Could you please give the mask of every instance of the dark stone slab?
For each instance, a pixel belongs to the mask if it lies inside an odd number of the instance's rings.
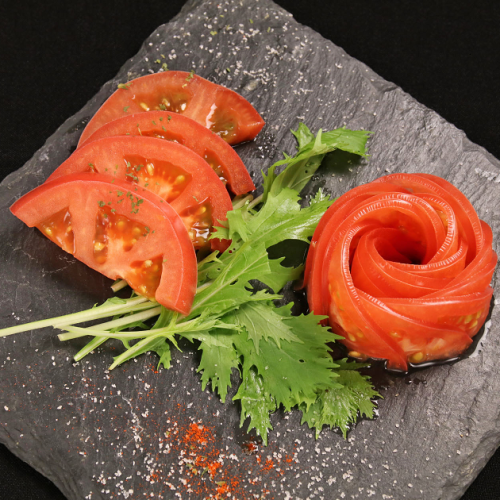
[[[434,367],[405,378],[385,378],[378,420],[360,422],[345,441],[334,432],[324,431],[318,441],[300,422],[300,413],[274,415],[269,447],[249,453],[248,438],[239,427],[238,407],[228,402],[223,406],[210,391],[201,392],[195,351],[175,352],[173,369],[154,374],[155,358],[147,355],[109,374],[106,369],[117,346],[110,346],[77,364],[70,359],[83,343],[60,343],[49,329],[1,339],[0,441],[56,483],[68,499],[145,498],[208,498],[221,487],[205,476],[194,475],[185,460],[192,450],[181,440],[190,423],[205,425],[214,436],[203,452],[224,461],[214,481],[226,480],[234,497],[303,498],[458,499],[500,442],[497,420],[500,408],[498,307],[493,308],[490,327],[471,356],[453,365]],[[36,232],[23,227],[6,209],[16,198],[42,182],[72,151],[85,122],[120,82],[158,68],[155,60],[165,54],[170,69],[190,70],[242,93],[254,104],[268,122],[262,135],[254,142],[237,148],[248,167],[256,174],[284,151],[293,152],[294,142],[288,131],[302,120],[314,130],[344,125],[376,132],[370,143],[371,160],[347,164],[341,156],[321,172],[310,191],[322,185],[332,196],[391,171],[426,172],[441,175],[463,190],[497,236],[499,231],[500,168],[497,160],[467,139],[463,133],[308,28],[298,25],[289,15],[270,1],[210,2],[193,1],[172,22],[157,29],[139,52],[79,113],[64,123],[30,162],[3,182],[0,193],[3,244],[0,250],[3,282],[1,326],[72,312],[101,301],[109,294],[109,282],[57,249]],[[498,270],[493,281],[498,296]]]

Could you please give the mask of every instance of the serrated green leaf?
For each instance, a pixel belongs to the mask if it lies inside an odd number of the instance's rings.
[[[268,431],[273,429],[270,420],[270,413],[273,413],[277,408],[276,404],[272,396],[266,390],[261,376],[251,367],[243,373],[242,381],[237,393],[232,400],[240,400],[241,406],[240,428],[242,426],[246,418],[250,418],[250,422],[246,432],[248,432],[255,428],[257,434],[261,436],[265,445],[267,445]]]
[[[239,357],[233,346],[232,340],[233,334],[217,330],[212,330],[205,340],[201,342],[199,349],[202,351],[202,355],[199,367],[197,371],[202,373],[201,381],[203,391],[209,382],[211,382],[212,391],[217,391],[222,401],[225,402],[228,389],[231,385],[230,379],[233,368],[239,369]]]
[[[300,326],[294,324],[296,317],[291,317],[284,320],[301,342],[281,341],[281,348],[272,340],[260,341],[258,353],[252,340],[250,340],[246,331],[235,337],[234,341],[236,349],[242,355],[244,367],[254,366],[263,380],[265,390],[275,398],[277,405],[283,405],[286,411],[290,411],[292,407],[304,401],[311,402],[315,401],[317,391],[330,386],[331,380],[335,375],[331,368],[335,366],[329,353],[329,348],[321,339],[311,338],[303,332]],[[309,343],[304,342],[302,337],[309,337]]]
[[[220,265],[221,261],[219,258],[219,251],[214,251],[206,257],[200,262],[198,264],[198,287],[204,283],[209,279],[213,279],[209,277],[210,269],[216,266]]]
[[[242,306],[237,310],[226,315],[224,319],[231,323],[244,327],[250,340],[254,343],[256,353],[259,354],[259,345],[261,340],[267,341],[272,339],[280,349],[282,341],[295,342],[301,343],[301,340],[293,333],[291,328],[283,321],[283,317],[276,313],[276,309],[273,305],[266,302],[260,302],[258,303],[249,303]]]
[[[317,345],[321,350],[325,349],[325,357],[329,351],[327,344],[344,337],[342,337],[334,333],[326,326],[321,326],[320,321],[327,318],[327,316],[316,315],[311,313],[306,315],[292,316],[291,311],[292,302],[283,307],[277,309],[277,313],[283,316],[283,319],[304,343],[309,343],[312,345]]]
[[[363,156],[367,156],[365,148],[367,140],[371,133],[366,131],[354,131],[343,128],[323,133],[320,129],[315,137],[302,122],[296,132],[292,131],[298,141],[299,148],[297,154],[291,158],[285,155],[284,159],[277,162],[268,169],[267,175],[263,173],[264,185],[264,190],[262,201],[265,202],[270,194],[276,194],[287,188],[293,189],[300,193],[319,167],[325,155],[337,149]],[[284,164],[288,165],[280,174],[276,174],[276,168]]]
[[[305,404],[300,405],[299,409],[303,411],[302,424],[307,423],[310,428],[315,428],[317,438],[325,424],[331,428],[339,427],[345,437],[351,425],[357,421],[358,414],[372,419],[375,405],[371,400],[379,396],[367,378],[353,370],[339,370],[337,379],[332,387],[319,393],[316,402],[307,408]]]
[[[302,275],[304,269],[303,265],[296,267],[286,267],[281,265],[281,262],[285,259],[284,258],[269,260],[270,274],[264,274],[259,277],[259,281],[265,284],[272,290],[277,293],[279,293],[287,282],[298,280]]]
[[[278,194],[269,196],[267,201],[260,211],[248,221],[247,226],[248,233],[252,242],[258,241],[264,243],[266,248],[288,239],[293,239],[307,242],[312,235],[319,221],[331,204],[329,200],[325,199],[302,209],[299,204],[300,199],[295,191],[288,189],[284,189]]]
[[[228,226],[227,239],[234,240],[237,235],[241,238],[242,241],[248,241],[248,234],[247,223],[248,219],[246,216],[249,214],[245,206],[240,209],[233,210],[227,213],[228,221]]]
[[[367,156],[366,151],[366,144],[368,139],[372,134],[372,132],[361,130],[350,130],[346,128],[340,128],[322,133],[322,142],[330,147],[334,147],[343,151],[365,157]]]
[[[231,255],[229,253],[225,253],[216,258],[211,260],[198,267],[198,286],[207,282],[207,281],[214,280],[218,277],[222,269],[230,259]]]
[[[298,144],[298,150],[302,149],[308,144],[314,140],[314,134],[310,130],[305,124],[301,122],[298,127],[296,131],[291,130],[292,134],[296,137]]]
[[[245,303],[274,300],[282,299],[281,295],[271,294],[265,290],[260,290],[253,293],[251,285],[247,282],[239,282],[226,286],[222,289],[218,289],[216,293],[211,294],[210,288],[207,288],[207,294],[204,290],[197,295],[189,318],[198,314],[200,309],[206,308],[215,316],[222,316],[228,312],[238,308]]]
[[[164,369],[169,369],[171,366],[171,351],[170,346],[164,338],[163,344],[159,342],[157,346],[151,350],[157,353],[160,358],[158,364],[158,368],[163,365]]]

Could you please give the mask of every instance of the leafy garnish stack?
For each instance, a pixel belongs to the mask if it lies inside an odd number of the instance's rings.
[[[156,352],[160,358],[159,364],[168,369],[171,365],[171,345],[179,348],[178,339],[183,338],[196,343],[202,354],[199,369],[203,389],[210,384],[224,402],[231,384],[231,374],[234,367],[240,374],[239,388],[233,399],[240,401],[242,426],[246,418],[250,419],[248,430],[255,429],[267,445],[268,431],[272,429],[270,415],[281,406],[287,412],[296,406],[302,413],[302,422],[316,429],[316,437],[324,425],[340,428],[344,435],[360,414],[372,419],[376,393],[367,379],[355,370],[362,365],[333,360],[329,343],[340,338],[319,323],[323,317],[312,314],[296,316],[291,315],[292,302],[280,307],[276,302],[283,298],[279,293],[287,283],[300,277],[304,267],[284,267],[282,258],[272,259],[267,250],[284,241],[294,240],[308,243],[320,219],[332,202],[320,190],[307,206],[301,207],[299,194],[317,170],[326,154],[337,149],[364,156],[368,132],[339,129],[314,135],[301,123],[294,135],[298,142],[298,153],[274,164],[264,176],[263,193],[255,199],[250,196],[234,199],[234,210],[229,212],[224,227],[218,227],[212,237],[231,240],[230,248],[222,254],[214,252],[198,263],[198,287],[190,315],[183,317],[145,298],[135,295],[128,299],[113,297],[101,305],[82,312],[0,330],[2,336],[49,326],[63,330],[59,340],[68,340],[84,336],[94,337],[74,358],[80,360],[109,339],[120,339],[126,350],[114,359],[110,370],[146,352]],[[74,325],[103,318],[113,318],[108,321],[85,328]],[[155,323],[149,328],[144,322],[156,317]],[[285,164],[286,168],[278,174],[278,167]],[[116,292],[124,283],[113,286]]]

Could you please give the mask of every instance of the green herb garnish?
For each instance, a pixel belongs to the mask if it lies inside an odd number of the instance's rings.
[[[372,399],[378,396],[367,378],[355,370],[363,365],[332,360],[329,344],[339,337],[318,323],[324,318],[313,314],[293,316],[291,312],[292,304],[277,307],[276,300],[283,298],[279,293],[286,283],[299,278],[304,267],[286,267],[282,265],[283,258],[271,258],[267,250],[281,242],[293,240],[308,243],[319,221],[332,202],[320,190],[311,200],[309,206],[303,206],[299,194],[319,167],[326,154],[337,149],[364,156],[368,132],[343,129],[313,135],[302,123],[294,133],[299,145],[296,155],[273,164],[264,177],[263,194],[254,199],[250,196],[234,201],[234,210],[229,212],[227,221],[215,230],[212,237],[231,240],[230,248],[222,254],[214,252],[198,263],[198,287],[190,314],[182,317],[145,298],[135,296],[130,299],[111,298],[100,306],[75,314],[0,330],[2,336],[52,325],[64,331],[58,338],[63,341],[88,336],[94,338],[74,356],[79,361],[109,339],[120,339],[125,348],[110,365],[112,369],[146,352],[157,352],[160,365],[167,369],[171,366],[171,346],[178,348],[178,339],[182,337],[196,343],[201,353],[199,371],[203,390],[209,385],[225,401],[230,387],[233,367],[241,374],[235,398],[241,404],[241,424],[249,417],[249,430],[255,429],[266,444],[271,424],[270,415],[280,407],[289,412],[293,407],[302,412],[302,421],[319,433],[324,425],[340,428],[344,435],[360,414],[372,418],[374,406]],[[80,323],[112,316],[111,321],[85,328],[74,326]],[[158,318],[151,329],[124,331],[127,326],[144,328],[143,322],[152,318]],[[128,192],[134,212],[143,201]],[[279,167],[286,164],[285,169],[278,173]],[[115,284],[117,290],[123,285]]]

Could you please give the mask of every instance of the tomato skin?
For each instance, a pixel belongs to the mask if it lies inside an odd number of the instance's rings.
[[[179,71],[167,71],[137,78],[123,85],[113,93],[92,118],[83,132],[80,141],[81,145],[99,128],[110,121],[127,115],[146,111],[159,110],[171,111],[181,113],[222,136],[230,144],[235,144],[255,138],[264,125],[264,122],[258,113],[248,101],[235,92],[190,73]]]
[[[92,170],[100,174],[145,187],[149,190],[161,190],[165,187],[169,187],[167,180],[160,176],[150,178],[147,174],[148,165],[164,165],[166,170],[177,169],[180,174],[190,178],[175,199],[166,199],[181,217],[189,230],[193,216],[185,212],[206,200],[211,210],[211,226],[218,225],[218,221],[227,220],[227,211],[232,210],[232,203],[227,191],[217,175],[200,156],[184,146],[172,142],[150,137],[140,137],[118,136],[100,139],[89,143],[77,150],[50,175],[49,181],[68,174]],[[212,248],[223,251],[227,248],[228,242],[215,239],[210,241]],[[144,165],[140,172],[134,171],[133,159]],[[131,164],[132,170],[127,166],[127,162]]]
[[[490,282],[498,259],[492,248],[492,233],[488,225],[479,219],[471,204],[460,191],[443,179],[427,174],[392,174],[350,191],[338,199],[326,213],[315,232],[307,259],[305,279],[310,309],[317,314],[328,315],[332,330],[342,336],[351,356],[364,359],[368,357],[386,359],[389,369],[407,370],[409,363],[416,365],[427,361],[454,358],[467,348],[487,317],[492,296]]]
[[[175,211],[166,203],[162,203],[159,197],[144,189],[130,190],[130,185],[121,181],[110,183],[108,177],[97,174],[82,173],[69,175],[46,183],[31,191],[14,203],[11,208],[12,213],[30,227],[38,226],[56,213],[66,210],[70,213],[69,226],[61,228],[74,235],[74,247],[70,252],[76,258],[95,270],[112,279],[123,278],[129,282],[134,281],[134,266],[137,262],[147,263],[159,260],[162,269],[157,271],[161,278],[153,296],[163,306],[185,315],[189,313],[196,290],[197,278],[197,265],[195,252],[183,223]],[[134,239],[128,249],[118,241],[106,241],[108,253],[104,262],[96,258],[98,219],[103,210],[108,210],[133,227],[144,227],[148,230]],[[137,286],[131,286],[139,293]]]
[[[80,147],[98,139],[114,136],[136,136],[157,137],[176,141],[190,149],[203,158],[217,160],[223,175],[231,191],[236,195],[244,194],[254,190],[255,186],[245,166],[233,148],[217,135],[193,120],[177,113],[162,111],[149,111],[119,118],[104,125],[93,133],[87,140],[81,143]]]

